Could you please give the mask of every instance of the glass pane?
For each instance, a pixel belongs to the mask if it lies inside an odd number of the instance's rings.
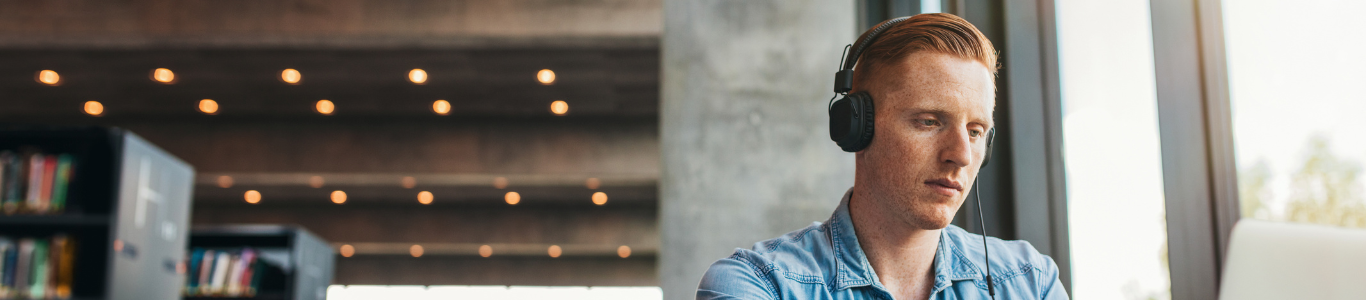
[[[1366,195],[1363,191],[1362,164],[1366,159],[1366,99],[1362,90],[1366,83],[1366,54],[1366,35],[1361,32],[1366,26],[1366,1],[1300,0],[1243,1],[1224,1],[1225,33],[1241,204],[1244,217],[1267,220],[1322,224],[1349,227],[1366,227]]]
[[[1170,299],[1170,288],[1167,255],[1164,198],[1156,109],[1155,84],[1149,5],[1148,0],[1058,0],[1057,4],[1058,32],[1062,95],[1070,238],[1072,257],[1073,299]]]

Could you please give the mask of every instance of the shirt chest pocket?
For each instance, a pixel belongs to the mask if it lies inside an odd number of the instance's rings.
[[[824,300],[847,299],[854,299],[852,298],[842,298],[836,297],[831,293],[830,289],[822,276],[795,273],[793,272],[781,272],[782,276],[778,280],[778,289],[782,299],[820,299]]]

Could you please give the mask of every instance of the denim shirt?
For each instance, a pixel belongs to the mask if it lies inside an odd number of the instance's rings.
[[[697,299],[893,299],[875,273],[858,242],[848,210],[850,195],[848,191],[831,218],[823,223],[819,222],[777,238],[756,243],[752,249],[738,249],[729,257],[715,262],[704,275],[696,294]],[[1058,277],[1057,266],[1051,258],[1041,254],[1026,241],[1007,241],[989,236],[987,243],[991,254],[991,274],[995,283],[996,299],[1069,299]],[[991,299],[984,278],[982,237],[952,225],[942,230],[933,266],[934,285],[929,299]]]

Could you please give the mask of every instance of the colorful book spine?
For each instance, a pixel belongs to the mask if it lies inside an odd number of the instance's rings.
[[[28,297],[33,299],[46,298],[46,288],[49,283],[50,275],[49,244],[47,240],[35,240],[33,254],[32,258],[33,262],[31,267],[32,271],[28,288]]]
[[[42,177],[43,181],[39,191],[39,205],[34,209],[38,214],[47,213],[51,211],[51,200],[53,185],[55,179],[57,164],[57,157],[54,155],[44,155],[43,157],[44,161]]]
[[[190,297],[256,297],[265,265],[260,258],[261,251],[248,247],[237,249],[215,249],[193,248],[187,258],[188,264],[198,265],[197,270],[193,270],[183,289],[183,296]]]
[[[14,267],[14,255],[17,251],[13,240],[5,237],[0,237],[0,299],[9,299],[11,297],[14,275],[13,277]]]
[[[205,251],[203,248],[194,248],[189,256],[187,276],[187,280],[183,294],[187,295],[195,295],[198,286],[199,272]]]
[[[15,212],[10,207],[6,201],[9,189],[8,181],[11,176],[9,170],[8,166],[13,157],[13,153],[9,151],[0,151],[0,211],[2,211],[6,214],[11,214]],[[0,297],[4,297],[3,293],[0,293]],[[0,288],[4,288],[1,284]]]
[[[64,299],[70,297],[74,280],[75,254],[76,246],[74,240],[64,235],[58,235],[53,238],[54,251],[52,252],[55,258],[53,261],[54,265],[53,290],[51,294],[58,298]]]
[[[255,287],[252,283],[251,279],[257,267],[256,260],[256,250],[249,248],[243,250],[240,267],[244,270],[232,279],[238,283],[239,289],[235,295],[238,296],[253,297],[255,294]]]
[[[231,255],[225,251],[220,251],[215,259],[215,268],[210,289],[210,295],[215,295],[220,294],[223,290],[231,260]]]
[[[0,151],[0,212],[7,214],[37,214],[60,213],[64,211],[71,194],[72,179],[76,170],[76,158],[70,154],[58,154],[54,155],[27,152],[20,154],[10,151]]]
[[[6,214],[13,214],[19,211],[23,195],[23,171],[24,167],[22,159],[12,152],[5,151],[0,153],[0,164],[3,164],[3,180],[0,185],[3,185],[3,190],[0,194],[0,206]]]
[[[52,193],[50,209],[55,212],[60,212],[64,211],[74,162],[74,157],[69,154],[62,154],[57,157],[57,163]]]
[[[199,277],[198,288],[196,295],[201,295],[208,294],[211,282],[210,279],[213,273],[214,262],[214,258],[216,258],[216,251],[212,250],[207,250],[204,255]]]
[[[254,296],[257,292],[261,281],[263,276],[265,265],[259,258],[253,265],[255,270],[251,273],[250,280],[249,290],[251,291],[251,295],[248,297]],[[259,257],[259,253],[257,256]]]
[[[31,272],[30,267],[34,252],[35,243],[34,239],[28,238],[19,239],[17,250],[18,249],[16,265],[14,272],[15,280],[13,286],[15,293],[15,297],[22,297],[27,294],[27,289],[30,285],[30,277]]]
[[[231,297],[235,297],[240,294],[241,290],[240,279],[245,268],[243,254],[233,254],[230,262],[231,266],[226,279],[224,295]]]
[[[28,201],[25,203],[29,211],[34,211],[42,204],[41,197],[44,177],[43,174],[45,160],[41,154],[33,154],[29,156],[28,173],[28,183],[26,199]]]

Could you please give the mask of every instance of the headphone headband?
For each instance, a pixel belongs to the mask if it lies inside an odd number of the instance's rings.
[[[846,93],[852,89],[852,71],[864,50],[876,40],[882,32],[894,25],[910,18],[911,17],[901,17],[889,20],[883,22],[876,27],[872,29],[858,41],[856,41],[857,45],[848,55],[843,61],[842,69],[836,75],[834,92],[838,94],[842,94]]]

